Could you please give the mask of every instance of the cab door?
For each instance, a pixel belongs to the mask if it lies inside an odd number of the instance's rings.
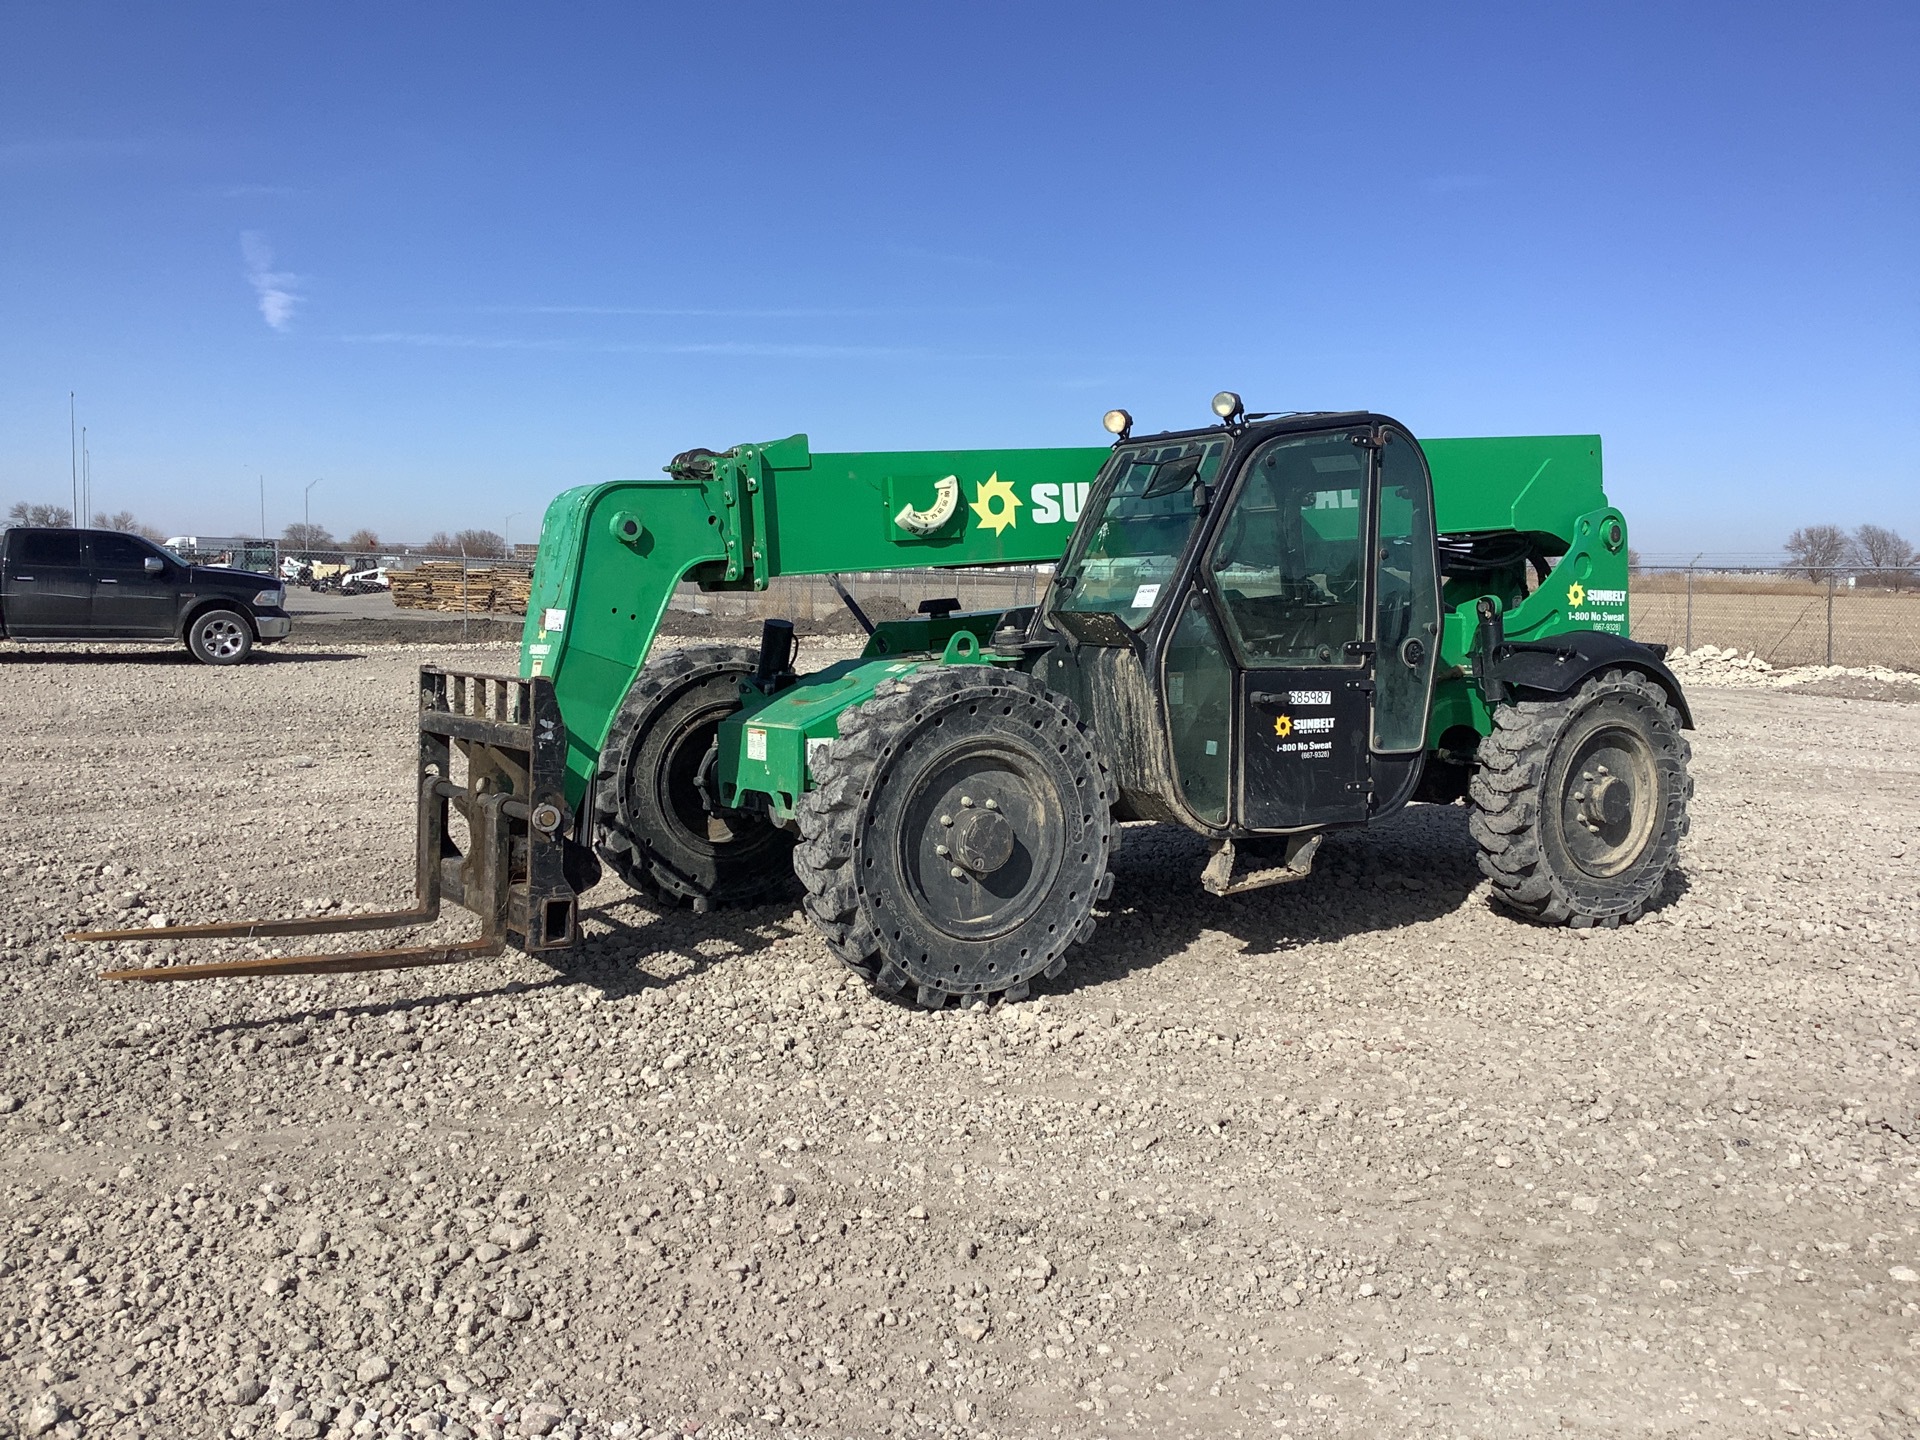
[[[173,635],[178,607],[178,591],[169,571],[176,569],[157,549],[143,540],[127,534],[96,531],[89,535],[93,581],[91,618],[93,627],[101,633],[133,638],[163,638]],[[150,569],[147,561],[158,561],[159,569]]]
[[[1346,430],[1273,436],[1248,456],[1208,553],[1204,573],[1236,663],[1238,779],[1234,822],[1253,830],[1282,830],[1365,820],[1369,795],[1368,740],[1373,684],[1373,654],[1369,639],[1368,539],[1371,519],[1372,455],[1369,430]]]
[[[70,529],[14,529],[7,532],[5,618],[8,634],[22,638],[74,637],[88,634],[92,579],[84,552],[81,532]]]

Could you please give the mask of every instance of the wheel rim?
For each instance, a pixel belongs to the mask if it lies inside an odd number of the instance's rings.
[[[934,756],[913,781],[898,833],[899,870],[913,906],[930,926],[953,939],[980,941],[1006,934],[1032,918],[1049,897],[1061,864],[1063,798],[1054,779],[1028,757],[1011,748],[984,740]]]
[[[241,652],[244,640],[244,631],[236,621],[223,618],[215,618],[203,623],[201,630],[202,644],[208,653],[217,658],[231,658]]]
[[[716,742],[719,725],[732,706],[694,712],[682,718],[666,740],[651,778],[658,808],[680,828],[680,841],[706,853],[716,853],[723,847],[738,843],[748,832],[709,807],[704,784],[708,758]],[[634,776],[635,786],[647,785],[649,777]]]
[[[1655,831],[1660,808],[1657,763],[1646,737],[1626,726],[1606,724],[1581,740],[1563,774],[1560,809],[1561,827],[1568,853],[1580,869],[1596,878],[1611,878],[1630,868],[1644,854]]]

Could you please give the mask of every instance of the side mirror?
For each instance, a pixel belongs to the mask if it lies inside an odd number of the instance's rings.
[[[166,569],[165,563],[159,556],[148,556],[143,558],[143,568],[147,574],[162,574]]]

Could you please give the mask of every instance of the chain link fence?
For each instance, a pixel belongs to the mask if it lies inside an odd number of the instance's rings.
[[[903,618],[914,615],[923,599],[958,599],[961,610],[1001,610],[1038,603],[1048,577],[1032,566],[1009,569],[911,569],[894,571],[845,573],[838,578],[872,621]],[[764,591],[704,591],[691,584],[676,587],[666,624],[671,628],[676,618],[747,624],[767,618],[785,618],[800,623],[852,629],[856,624],[827,576],[777,577]]]
[[[1920,670],[1920,595],[1914,570],[1859,569],[1810,577],[1807,571],[1776,568],[1709,569],[1704,567],[1642,568],[1630,580],[1631,634],[1636,639],[1690,650],[1709,645],[1751,653],[1775,667],[1802,665],[1878,666],[1911,671]]]
[[[1753,654],[1777,668],[1796,665],[1876,666],[1920,672],[1920,571],[1861,567],[1821,574],[1775,566],[1715,567],[1709,563],[1686,566],[1643,565],[1630,577],[1631,636],[1687,651],[1709,645]],[[350,570],[386,566],[397,607],[470,614],[524,614],[534,549],[523,545],[512,558],[412,553],[402,546],[378,556],[284,550],[244,557],[249,567],[272,571],[280,561],[297,556],[330,573],[313,577],[322,587]],[[1039,603],[1051,576],[1048,569],[1028,568],[912,569],[844,574],[839,578],[874,621],[915,615],[922,599],[955,598],[965,610],[995,610]],[[764,618],[783,617],[814,628],[853,630],[855,625],[827,576],[777,577],[765,590],[706,591],[688,583],[675,587],[665,628],[751,627]],[[237,554],[215,563],[244,563]]]

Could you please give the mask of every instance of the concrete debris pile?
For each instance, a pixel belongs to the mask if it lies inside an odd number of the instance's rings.
[[[1690,650],[1674,650],[1668,655],[1668,663],[1683,685],[1704,685],[1721,687],[1782,689],[1804,686],[1813,682],[1846,678],[1898,685],[1915,684],[1916,674],[1878,666],[1796,666],[1777,669],[1751,651],[1743,653],[1736,648],[1702,645]]]

